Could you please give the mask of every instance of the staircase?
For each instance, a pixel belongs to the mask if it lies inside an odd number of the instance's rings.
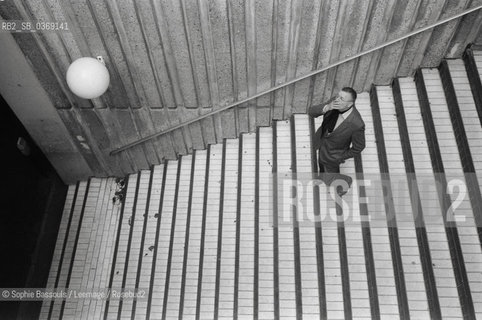
[[[480,190],[482,183],[482,113],[477,94],[481,93],[482,52],[470,51],[465,56],[466,71],[463,60],[445,60],[438,69],[420,69],[414,78],[396,78],[391,86],[374,86],[370,93],[360,93],[356,105],[366,124],[366,148],[360,156],[343,163],[342,173],[354,177],[354,185],[342,200],[333,197],[328,188],[311,176],[317,166],[310,138],[323,119],[312,119],[304,114],[296,114],[288,121],[275,121],[272,127],[261,127],[254,133],[242,135],[161,165],[128,176],[124,181],[93,178],[69,187],[47,288],[70,288],[86,292],[108,292],[104,288],[138,290],[138,298],[44,300],[40,319],[192,319],[279,319],[397,319],[482,319],[482,200]]]

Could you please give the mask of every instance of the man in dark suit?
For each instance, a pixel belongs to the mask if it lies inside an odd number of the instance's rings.
[[[323,116],[323,122],[321,126],[315,134],[314,141],[314,146],[319,152],[318,160],[320,171],[325,182],[328,185],[336,179],[342,179],[346,181],[350,187],[352,180],[350,177],[340,174],[340,164],[360,153],[365,147],[365,126],[364,122],[355,106],[357,95],[356,91],[349,87],[344,87],[335,98],[325,104],[312,106],[309,110],[309,114],[314,117]],[[343,190],[339,194],[344,194],[348,190]]]

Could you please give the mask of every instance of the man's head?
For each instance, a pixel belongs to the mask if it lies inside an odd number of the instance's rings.
[[[353,88],[349,87],[345,87],[341,89],[341,90],[338,94],[337,98],[335,100],[336,103],[339,104],[339,110],[342,112],[349,109],[354,103],[357,97],[357,93],[356,92]]]

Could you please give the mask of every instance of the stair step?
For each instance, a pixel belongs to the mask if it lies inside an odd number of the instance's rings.
[[[199,258],[201,250],[200,244],[202,235],[201,231],[202,227],[204,198],[204,194],[206,175],[207,150],[195,150],[193,159],[194,163],[192,174],[189,204],[191,210],[189,214],[189,228],[185,228],[189,234],[189,238],[188,243],[185,243],[183,277],[182,281],[181,292],[183,299],[180,301],[179,310],[180,317],[188,317],[196,314],[196,304],[198,292],[198,286]],[[152,319],[160,318],[162,313],[162,308],[158,308],[159,315],[152,313],[150,315]],[[163,284],[159,284],[158,290],[162,292]],[[156,299],[153,295],[152,300]]]
[[[410,318],[430,318],[427,296],[424,289],[424,280],[420,256],[423,252],[420,251],[416,235],[416,227],[411,205],[405,200],[410,198],[401,142],[392,90],[390,87],[384,86],[382,87],[377,87],[377,91],[380,107],[381,121],[386,141],[390,141],[390,148],[386,147],[385,150],[387,161],[387,170],[389,173],[390,182],[393,197],[396,223],[398,228],[399,243],[402,261],[401,266],[404,272],[406,287],[406,297],[408,304]],[[391,132],[385,129],[396,129]]]
[[[126,266],[126,260],[128,257],[129,238],[132,221],[132,214],[134,211],[134,206],[136,199],[138,185],[140,178],[140,174],[134,174],[129,176],[126,188],[126,194],[123,205],[122,211],[119,217],[119,221],[117,233],[117,237],[111,240],[115,240],[115,251],[109,283],[109,289],[121,290]],[[119,299],[107,300],[104,312],[109,318],[118,316],[120,305]]]
[[[71,272],[76,254],[77,240],[78,235],[82,222],[82,218],[84,207],[84,202],[88,188],[89,182],[78,182],[76,189],[76,193],[69,220],[67,224],[67,231],[64,248],[63,248],[61,266],[57,272],[56,283],[56,288],[67,288],[70,284]],[[59,300],[54,300],[50,305],[48,313],[48,318],[62,318],[65,306],[65,301]]]
[[[258,245],[258,263],[255,267],[255,274],[258,273],[258,288],[254,289],[258,291],[258,314],[259,318],[264,319],[275,318],[274,309],[275,302],[274,289],[274,235],[272,205],[273,193],[272,187],[273,167],[273,151],[272,147],[273,135],[272,127],[260,127],[257,133],[258,152],[257,171],[257,197],[256,203],[258,215],[257,243]]]
[[[108,286],[108,274],[112,253],[109,246],[110,232],[115,231],[116,221],[115,215],[117,211],[114,207],[112,199],[115,193],[115,179],[111,178],[101,180],[105,185],[100,188],[105,192],[99,196],[99,200],[94,217],[94,226],[97,226],[97,230],[93,229],[90,243],[93,247],[93,251],[89,251],[88,259],[83,270],[89,272],[89,276],[84,278],[88,283],[83,282],[82,287],[88,290],[92,290]],[[94,300],[84,301],[82,309],[77,308],[76,312],[79,316],[86,315],[90,317],[101,317],[102,301]]]
[[[365,180],[372,180],[375,182],[373,186],[367,189],[367,196],[370,200],[367,205],[368,214],[370,226],[370,242],[373,250],[374,268],[374,272],[376,276],[379,310],[381,318],[390,318],[399,316],[398,302],[391,253],[389,235],[383,199],[383,193],[380,183],[375,183],[381,180],[379,162],[365,160],[365,156],[378,156],[375,134],[374,122],[372,118],[370,100],[369,94],[360,94],[357,100],[357,106],[366,126],[365,134],[366,138],[366,147],[361,155],[364,177]]]
[[[218,297],[217,311],[219,318],[233,318],[234,296],[234,277],[236,270],[235,264],[236,256],[236,245],[237,239],[236,235],[237,223],[237,201],[239,169],[239,140],[235,139],[227,139],[224,143],[225,152],[224,165],[224,188],[221,196],[223,200],[222,221],[222,229],[221,233],[222,241],[220,251],[218,286]]]
[[[161,198],[160,210],[158,218],[161,222],[158,222],[158,231],[155,244],[156,250],[155,255],[156,259],[154,263],[151,278],[151,284],[152,290],[148,298],[148,308],[150,317],[157,319],[162,317],[166,297],[163,288],[168,286],[170,261],[171,257],[170,251],[171,235],[173,224],[173,218],[176,214],[175,207],[175,199],[177,191],[178,177],[178,171],[179,161],[168,161],[164,170],[166,172],[164,178],[165,184]]]
[[[445,171],[449,184],[460,185],[466,190],[459,193],[449,192],[452,202],[452,207],[456,207],[454,215],[456,222],[460,240],[460,244],[465,264],[465,271],[467,275],[468,284],[471,294],[472,301],[468,301],[468,309],[472,311],[472,307],[477,313],[482,311],[482,304],[480,292],[482,288],[482,278],[479,267],[482,263],[481,238],[479,235],[477,226],[482,222],[480,207],[481,209],[480,189],[478,184],[475,193],[478,198],[474,201],[472,192],[474,192],[467,180],[474,177],[476,173],[473,169],[474,165],[468,146],[466,144],[463,148],[463,153],[458,157],[446,157],[442,152],[442,160],[444,161]],[[442,144],[453,147],[454,143],[461,151],[459,138],[464,132],[458,132],[456,137],[455,132],[456,126],[450,136],[444,139]],[[443,112],[450,117],[452,117],[447,103],[441,103],[439,112]],[[464,171],[472,171],[464,182]],[[473,140],[466,135],[464,138],[463,144]],[[457,77],[453,82],[457,89],[460,89]],[[464,170],[463,166],[469,162],[470,170]],[[441,129],[440,125],[435,124],[436,131]],[[463,192],[463,198],[458,206],[460,197]],[[475,222],[478,218],[478,224]],[[463,105],[460,101],[458,104]]]
[[[278,177],[277,185],[278,199],[277,225],[278,245],[279,255],[278,253],[279,291],[279,312],[280,318],[292,318],[297,316],[297,294],[299,297],[299,292],[297,289],[295,275],[295,251],[293,225],[293,213],[290,208],[284,200],[290,190],[284,187],[284,180],[290,181],[292,170],[292,162],[291,158],[292,154],[291,145],[291,130],[289,121],[276,121],[276,155],[276,164],[275,173]]]
[[[64,256],[70,229],[70,223],[73,211],[73,206],[78,193],[78,184],[76,185],[69,185],[67,194],[57,237],[56,247],[54,251],[46,287],[50,289],[59,287],[60,271],[63,266]],[[39,319],[47,319],[49,316],[49,311],[54,302],[49,301],[45,301],[42,305]]]
[[[424,223],[427,235],[428,243],[432,260],[432,267],[440,303],[441,314],[443,318],[450,317],[461,317],[461,312],[460,305],[458,298],[455,279],[453,273],[447,272],[450,267],[450,254],[444,230],[444,225],[442,217],[439,213],[441,209],[438,202],[434,188],[435,181],[432,166],[420,165],[430,163],[430,155],[426,139],[415,132],[423,125],[420,120],[419,122],[407,121],[407,127],[408,133],[412,147],[411,151],[413,155],[415,174],[418,180],[418,187],[421,203],[421,209],[424,219]],[[418,100],[414,98],[413,94],[416,90],[415,84],[411,78],[400,79],[400,89],[405,111],[420,115],[421,120],[420,108]]]
[[[127,318],[151,319],[190,318],[228,319],[237,318],[319,318],[338,319],[447,318],[454,319],[482,317],[482,251],[480,231],[482,201],[480,196],[482,163],[482,131],[466,68],[461,60],[444,61],[439,69],[420,69],[415,78],[397,78],[391,86],[378,86],[358,95],[356,106],[365,122],[366,148],[362,153],[341,165],[341,173],[354,178],[352,187],[342,199],[334,197],[333,191],[314,176],[318,170],[312,143],[314,131],[321,125],[323,117],[313,119],[304,114],[294,114],[290,120],[274,121],[271,127],[259,127],[255,133],[243,133],[239,139],[226,139],[207,148],[126,177],[125,198],[118,202],[119,184],[113,179],[92,179],[69,187],[47,287],[80,289],[93,291],[105,288],[146,291],[144,298],[99,300],[89,299],[44,301],[39,318]],[[482,54],[474,51],[476,66],[482,66]],[[454,221],[449,210],[456,206]]]
[[[303,205],[298,205],[296,215],[299,233],[299,256],[300,262],[302,307],[303,317],[315,317],[320,313],[319,288],[319,283],[317,277],[317,256],[316,221],[314,216],[313,189],[309,190],[307,185],[303,184],[302,187],[304,191],[300,196],[299,192],[296,202]],[[294,115],[292,119],[292,138],[296,163],[293,164],[296,174],[296,179],[302,181],[311,180],[312,164],[311,158],[312,154],[311,149],[311,134],[309,124],[309,118],[305,115]]]
[[[146,216],[144,221],[145,225],[144,238],[139,257],[140,271],[138,268],[138,274],[137,279],[138,283],[137,288],[148,291],[151,286],[151,278],[156,248],[156,232],[159,220],[160,202],[162,195],[165,167],[164,165],[158,165],[153,167],[151,174],[149,186],[150,190],[147,201],[146,208]],[[145,318],[147,313],[148,303],[147,299],[141,299],[136,301],[135,308],[135,317],[140,317]]]
[[[472,93],[475,104],[475,108],[477,112],[478,118],[478,122],[476,117],[473,118],[472,121],[480,123],[482,126],[482,95],[481,91],[482,85],[481,81],[482,63],[482,58],[479,51],[473,50],[473,47],[469,47],[465,52],[463,58]]]

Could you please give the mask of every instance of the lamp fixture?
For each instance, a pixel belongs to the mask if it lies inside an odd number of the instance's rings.
[[[102,56],[98,56],[97,58],[88,57],[84,57],[77,59],[69,66],[66,76],[67,83],[71,91],[80,98],[87,99],[93,99],[101,96],[107,90],[110,81],[110,77]]]

